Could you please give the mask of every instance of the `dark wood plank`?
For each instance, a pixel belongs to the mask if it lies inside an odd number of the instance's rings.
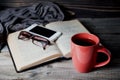
[[[43,1],[49,1],[59,4],[59,5],[69,9],[70,10],[76,13],[76,17],[120,17],[120,4],[119,6],[120,2],[119,0],[106,0],[102,1],[96,0],[1,0],[0,3],[1,6],[12,7],[28,6],[33,4],[36,3]]]
[[[120,58],[120,53],[119,55],[120,49],[120,18],[88,18],[86,19],[85,17],[84,19],[80,19],[82,22],[86,27],[86,28],[90,30],[90,32],[96,34],[101,39],[101,43],[109,49],[112,53],[112,55],[117,57],[119,56]]]

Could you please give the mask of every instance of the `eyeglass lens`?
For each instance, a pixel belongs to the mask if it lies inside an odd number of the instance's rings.
[[[42,37],[30,34],[30,33],[25,31],[21,31],[18,37],[18,39],[25,40],[27,40],[32,39],[32,43],[36,45],[41,46],[41,44],[44,50],[49,43],[50,43],[49,40],[46,39]]]

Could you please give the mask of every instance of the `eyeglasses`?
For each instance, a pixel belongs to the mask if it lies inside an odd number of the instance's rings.
[[[32,39],[32,43],[36,45],[41,46],[41,44],[42,44],[44,51],[46,48],[46,46],[50,44],[49,40],[46,39],[42,37],[35,35],[32,34],[26,31],[21,31],[18,37],[18,39],[20,39],[26,41]]]

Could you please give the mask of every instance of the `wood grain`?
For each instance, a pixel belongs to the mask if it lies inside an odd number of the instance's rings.
[[[102,1],[96,0],[0,0],[0,6],[3,6],[2,7],[2,8],[0,7],[0,10],[3,9],[4,6],[5,7],[18,7],[25,6],[29,6],[36,3],[43,1],[50,1],[55,3],[59,5],[62,9],[62,10],[66,9],[67,11],[67,9],[72,12],[76,13],[75,16],[78,17],[98,17],[96,18],[100,17],[104,18],[105,17],[120,17],[120,7],[119,3],[120,5],[120,0],[106,0]]]
[[[88,73],[79,73],[75,70],[73,65],[72,64],[72,60],[70,59],[63,59],[65,58],[57,59],[55,60],[42,65],[39,65],[35,67],[19,73],[16,72],[13,65],[11,58],[9,54],[9,52],[0,53],[0,80],[99,80],[97,79],[102,80],[118,80],[120,79],[119,75],[120,77],[120,58],[113,59],[109,65],[96,69]]]

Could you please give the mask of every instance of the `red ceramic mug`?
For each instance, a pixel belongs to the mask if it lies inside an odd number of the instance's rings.
[[[99,38],[93,34],[89,33],[79,33],[74,35],[73,35],[71,39],[71,50],[72,60],[73,64],[78,72],[82,72],[85,73],[90,71],[95,68],[103,66],[109,63],[111,58],[111,54],[109,50],[108,50],[104,47],[101,45],[100,46]],[[107,59],[106,60],[101,62],[97,62],[97,58],[99,57],[96,57],[100,54],[102,54],[103,52],[104,56],[107,56]]]

